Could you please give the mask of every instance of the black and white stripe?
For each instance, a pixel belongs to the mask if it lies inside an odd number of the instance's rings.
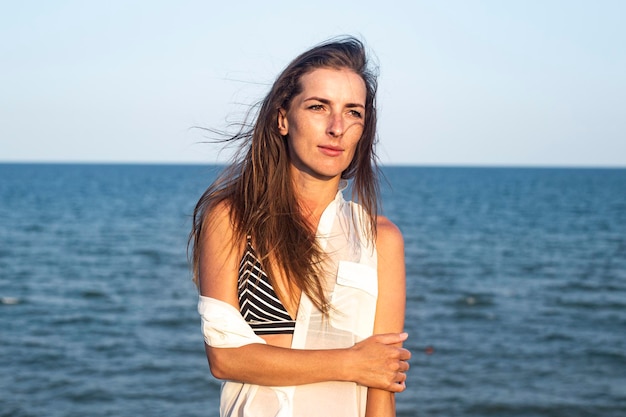
[[[238,295],[241,314],[257,335],[280,334],[294,334],[295,322],[288,313],[278,297],[259,261],[248,237],[245,254],[242,258],[239,269],[238,286]]]

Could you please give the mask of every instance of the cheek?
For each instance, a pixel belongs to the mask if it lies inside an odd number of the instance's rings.
[[[289,120],[289,129],[288,136],[290,139],[290,141],[298,143],[307,138],[308,135],[311,130],[310,122],[305,119],[294,117]]]
[[[362,147],[367,145],[363,139],[362,137],[363,131],[361,127],[358,132],[358,135],[355,135],[354,141],[351,147],[352,149],[352,155],[351,159],[353,159],[354,155],[356,155],[357,151],[358,150]]]
[[[344,169],[348,169],[347,168],[355,159],[357,155],[357,153],[359,149],[359,141],[357,141],[350,147],[349,152],[346,156],[345,162],[344,162],[346,165]]]
[[[286,139],[286,144],[289,156],[292,161],[296,160],[300,160],[306,153],[306,145],[300,136],[294,133],[295,134],[290,133]]]
[[[350,141],[352,149],[356,149],[361,142],[363,133],[364,130],[362,126],[358,126],[357,128],[355,125],[355,128],[353,132],[351,132]]]

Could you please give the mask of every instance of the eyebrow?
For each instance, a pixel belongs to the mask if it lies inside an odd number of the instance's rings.
[[[303,101],[318,101],[324,104],[330,105],[331,101],[327,99],[315,96],[314,96],[307,98]],[[348,108],[354,108],[356,107],[365,109],[365,105],[358,103],[347,103],[346,106]]]

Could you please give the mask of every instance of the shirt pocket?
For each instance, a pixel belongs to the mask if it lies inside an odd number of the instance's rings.
[[[377,270],[370,266],[354,262],[340,261],[339,265],[336,285],[331,298],[332,306],[330,313],[330,324],[337,329],[350,332],[357,335],[357,339],[361,340],[372,335],[376,309],[376,303],[378,291],[378,283]]]

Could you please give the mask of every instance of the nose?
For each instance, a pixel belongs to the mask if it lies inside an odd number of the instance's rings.
[[[337,113],[332,113],[329,117],[327,131],[328,134],[333,137],[339,137],[343,135],[344,131],[344,121],[342,115]]]

